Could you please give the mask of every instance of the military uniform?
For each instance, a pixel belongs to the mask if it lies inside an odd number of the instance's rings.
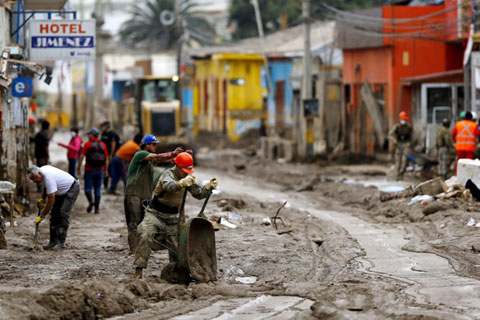
[[[452,136],[448,128],[442,127],[437,134],[437,142],[439,167],[438,174],[446,179],[453,175],[452,164],[455,159],[455,144]]]
[[[411,125],[407,122],[403,124],[399,123],[393,126],[389,133],[389,139],[393,141],[396,145],[395,156],[395,167],[397,175],[397,178],[403,178],[403,175],[406,170],[407,162],[407,155],[410,147],[413,134],[413,129]]]
[[[176,173],[175,168],[171,168],[163,172],[154,190],[152,199],[145,213],[145,217],[138,227],[137,232],[139,236],[139,242],[135,257],[134,265],[138,268],[146,268],[154,241],[159,242],[169,250],[169,258],[170,262],[176,262],[178,243],[177,237],[179,218],[179,211],[184,196],[185,188],[180,187],[178,183],[181,179]],[[205,198],[209,192],[205,187],[201,187],[195,183],[186,189],[196,198],[199,199]]]

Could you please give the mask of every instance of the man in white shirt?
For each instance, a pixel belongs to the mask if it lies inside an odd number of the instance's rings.
[[[27,169],[27,173],[32,181],[38,184],[42,183],[44,186],[42,198],[38,200],[37,205],[43,209],[40,214],[35,220],[35,224],[42,222],[49,213],[51,213],[50,224],[50,242],[43,248],[47,250],[52,248],[59,249],[63,249],[65,242],[69,225],[69,216],[80,190],[79,182],[68,173],[52,166],[48,165],[40,167],[32,165]],[[48,201],[45,203],[45,198]]]

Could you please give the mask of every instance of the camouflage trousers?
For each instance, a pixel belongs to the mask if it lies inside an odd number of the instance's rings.
[[[178,238],[178,214],[166,214],[147,207],[145,214],[145,217],[138,227],[137,231],[139,238],[139,243],[135,255],[134,265],[138,268],[146,268],[152,249],[158,248],[160,249],[167,248],[169,252],[169,262],[177,262]]]
[[[446,147],[441,147],[438,151],[438,156],[439,166],[438,175],[446,179],[453,175],[452,165],[455,159],[455,157],[450,150]]]
[[[395,153],[395,167],[396,173],[398,178],[402,178],[406,170],[408,160],[407,155],[409,148],[410,144],[408,143],[397,143]]]

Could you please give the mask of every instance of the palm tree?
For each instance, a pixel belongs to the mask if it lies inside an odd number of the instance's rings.
[[[201,44],[213,44],[215,41],[215,31],[209,22],[195,12],[196,5],[190,0],[181,0],[180,11],[180,21],[182,22],[179,27],[174,23],[167,25],[161,22],[161,15],[174,11],[175,0],[147,0],[142,3],[131,6],[131,19],[124,23],[121,28],[120,35],[122,41],[127,45],[134,48],[165,49],[172,49],[181,38],[184,33],[189,41],[194,40]]]

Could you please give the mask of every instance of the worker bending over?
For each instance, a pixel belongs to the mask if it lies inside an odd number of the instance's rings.
[[[35,224],[41,223],[49,213],[51,213],[50,224],[50,242],[43,248],[47,250],[54,248],[63,250],[69,226],[69,216],[74,204],[77,199],[80,189],[79,182],[68,173],[52,166],[46,165],[39,168],[33,165],[27,169],[27,173],[32,181],[38,184],[42,183],[44,186],[42,197],[37,202],[38,208],[43,209],[35,220]]]
[[[145,213],[145,217],[139,226],[137,230],[139,237],[139,244],[136,251],[134,264],[136,268],[135,277],[142,278],[143,273],[143,269],[147,267],[148,261],[151,251],[153,237],[169,250],[169,262],[177,262],[178,236],[178,224],[184,222],[179,220],[179,216],[185,192],[189,191],[195,198],[199,199],[206,198],[210,191],[218,186],[215,178],[210,180],[204,187],[199,186],[194,176],[190,174],[194,172],[193,165],[193,158],[188,152],[181,152],[174,160],[175,166],[163,172],[154,190],[153,197]]]

